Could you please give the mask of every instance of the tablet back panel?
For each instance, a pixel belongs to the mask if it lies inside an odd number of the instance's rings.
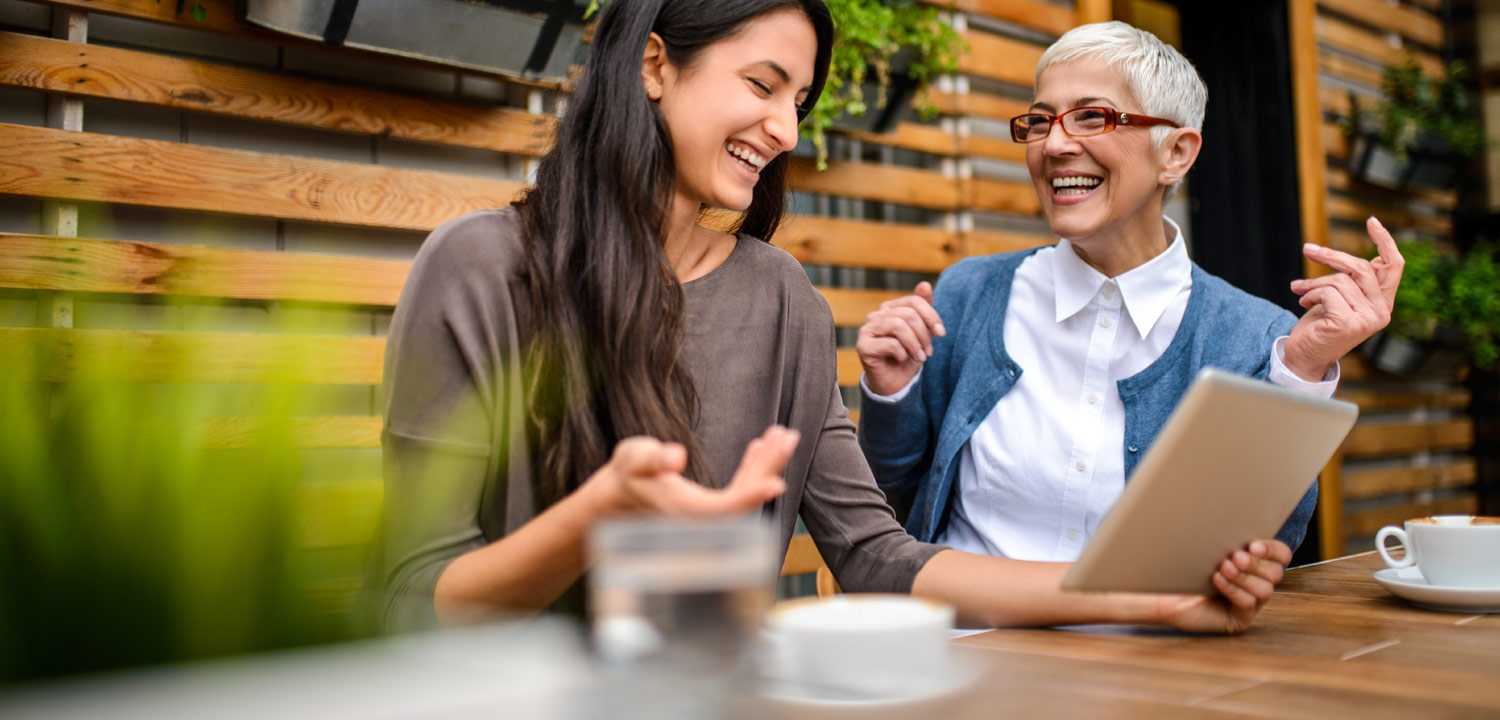
[[[1128,482],[1123,493],[1062,582],[1064,590],[1218,594],[1210,580],[1220,561],[1250,541],[1274,536],[1353,425],[1359,410],[1351,403],[1310,397],[1263,382],[1208,368],[1201,372]]]

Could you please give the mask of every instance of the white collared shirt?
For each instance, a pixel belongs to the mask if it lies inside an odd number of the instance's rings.
[[[960,451],[957,485],[947,528],[936,542],[963,551],[1027,560],[1074,561],[1124,487],[1124,407],[1116,383],[1141,371],[1162,355],[1180,327],[1192,289],[1191,264],[1178,225],[1164,218],[1174,237],[1165,251],[1143,264],[1111,279],[1082,261],[1067,240],[1032,254],[1016,270],[1004,323],[1004,343],[1010,357],[1026,371],[983,420]],[[1337,384],[1337,369],[1320,383],[1308,383],[1286,369],[1282,360],[1285,337],[1274,342],[1269,378],[1275,384],[1330,398]],[[895,403],[911,388],[910,384],[892,396],[875,396],[865,387],[866,398]]]

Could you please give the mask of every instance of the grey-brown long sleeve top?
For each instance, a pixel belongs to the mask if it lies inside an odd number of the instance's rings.
[[[390,630],[433,626],[432,597],[437,578],[451,560],[513,532],[541,512],[533,493],[533,452],[526,435],[524,352],[533,330],[524,326],[526,293],[518,272],[523,245],[518,214],[510,208],[472,213],[437,228],[420,249],[393,318],[385,361],[387,398],[384,416],[385,519],[374,562],[382,623]],[[802,439],[786,469],[787,491],[766,508],[785,550],[799,514],[841,586],[850,591],[908,592],[919,569],[942,547],[917,542],[897,523],[863,456],[837,389],[834,327],[829,307],[790,254],[742,234],[727,261],[707,275],[686,283],[687,329],[684,356],[702,403],[695,427],[708,465],[719,485],[731,478],[748,443],[775,422],[799,431]],[[551,610],[581,616],[584,601],[580,581],[553,605]]]

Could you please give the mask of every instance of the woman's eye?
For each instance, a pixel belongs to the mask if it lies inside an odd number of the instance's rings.
[[[760,92],[767,95],[771,94],[771,89],[769,85],[758,80],[750,79],[749,82]]]

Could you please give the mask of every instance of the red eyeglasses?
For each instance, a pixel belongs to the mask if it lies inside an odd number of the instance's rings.
[[[1170,120],[1133,113],[1119,112],[1109,107],[1079,107],[1057,115],[1050,115],[1042,113],[1028,113],[1010,119],[1012,139],[1018,143],[1028,143],[1043,140],[1049,135],[1053,122],[1060,121],[1064,132],[1071,136],[1082,137],[1098,135],[1113,131],[1118,126],[1147,127],[1163,124],[1177,129],[1182,126]]]

